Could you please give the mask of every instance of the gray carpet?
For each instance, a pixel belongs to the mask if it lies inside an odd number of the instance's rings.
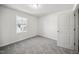
[[[75,54],[76,52],[68,49],[62,48],[57,46],[57,44],[55,40],[46,38],[39,36],[31,38],[15,43],[4,47],[2,47],[0,49],[0,54]]]

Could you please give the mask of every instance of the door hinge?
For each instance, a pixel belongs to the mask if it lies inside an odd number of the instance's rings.
[[[75,42],[74,45],[75,47]]]
[[[75,31],[76,31],[75,27],[74,30]]]

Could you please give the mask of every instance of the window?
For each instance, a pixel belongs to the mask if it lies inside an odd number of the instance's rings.
[[[26,32],[27,20],[25,17],[17,16],[16,17],[16,33]]]

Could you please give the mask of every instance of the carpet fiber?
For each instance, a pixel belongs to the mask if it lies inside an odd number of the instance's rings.
[[[46,38],[39,36],[31,38],[15,43],[4,47],[2,47],[0,49],[0,53],[3,54],[73,54],[77,52],[67,49],[63,48],[57,46],[57,44],[55,40]]]

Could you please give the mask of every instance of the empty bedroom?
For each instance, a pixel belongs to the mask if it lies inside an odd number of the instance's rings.
[[[79,28],[78,24],[79,25],[78,21],[79,17],[79,5],[77,4],[0,4],[0,54],[78,54],[79,49],[79,45],[78,38],[79,40],[78,34],[79,34],[78,32]]]

